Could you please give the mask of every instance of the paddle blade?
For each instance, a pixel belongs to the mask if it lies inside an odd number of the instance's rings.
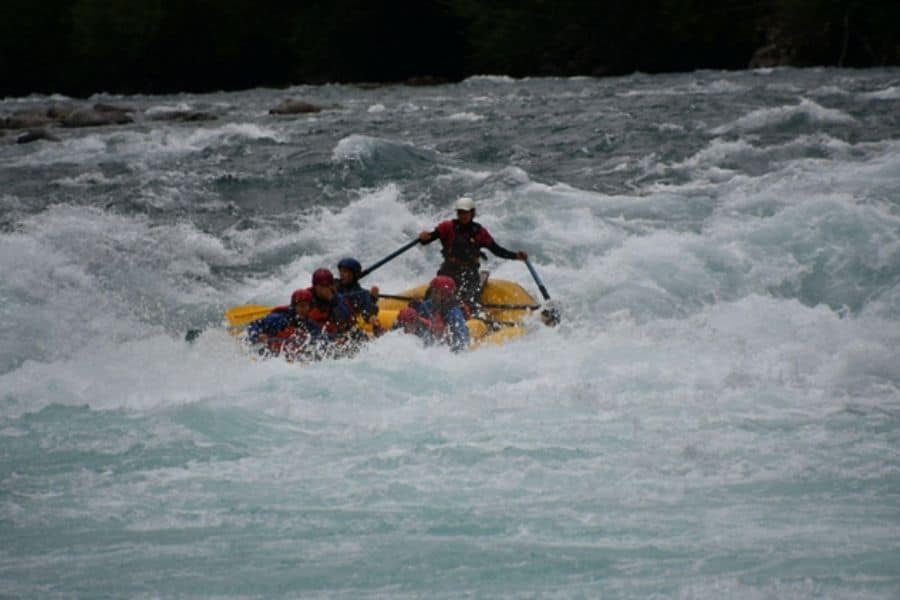
[[[231,307],[225,311],[225,317],[229,326],[233,327],[245,325],[250,323],[269,314],[274,308],[270,306],[258,305],[240,305],[242,306]]]
[[[554,327],[560,323],[561,317],[559,310],[550,302],[548,302],[540,314],[542,322],[549,327]]]

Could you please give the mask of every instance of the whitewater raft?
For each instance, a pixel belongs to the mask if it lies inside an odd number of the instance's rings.
[[[473,317],[466,321],[470,336],[470,350],[485,344],[501,344],[526,334],[525,317],[542,306],[518,283],[500,279],[489,279],[483,286],[480,306]],[[423,299],[429,284],[423,284],[396,295],[382,295],[378,301],[379,312],[378,317],[380,325],[386,332],[393,328],[399,312],[412,301]],[[238,337],[243,337],[248,324],[269,314],[274,307],[254,304],[233,307],[224,312],[229,332]],[[555,310],[545,308],[541,313],[543,323],[553,326],[557,317]],[[364,333],[363,337],[374,338],[371,326],[360,320],[357,333]]]

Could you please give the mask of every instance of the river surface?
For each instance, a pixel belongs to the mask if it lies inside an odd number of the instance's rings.
[[[900,598],[900,70],[780,69],[607,78],[525,79],[483,76],[436,88],[329,86],[172,96],[97,96],[90,101],[127,105],[139,116],[132,125],[54,131],[61,141],[0,145],[0,598]],[[452,202],[464,193],[477,199],[479,221],[508,249],[526,249],[563,318],[557,329],[530,319],[527,337],[458,355],[392,332],[351,358],[302,365],[253,358],[223,330],[223,310],[244,303],[281,304],[319,268],[350,254],[370,265],[452,214]],[[430,279],[441,259],[435,244],[407,251],[363,280],[394,294]],[[490,258],[485,267],[541,296],[524,263]],[[325,106],[321,113],[284,117],[267,113],[288,96]],[[214,121],[182,123],[152,118],[180,109],[206,111]],[[0,100],[2,113],[65,98],[28,97]],[[193,345],[183,340],[191,328],[205,329]]]

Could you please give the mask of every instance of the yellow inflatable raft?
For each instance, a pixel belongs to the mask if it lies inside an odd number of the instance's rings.
[[[486,282],[482,291],[483,318],[472,318],[467,321],[471,339],[470,347],[474,348],[482,344],[500,344],[524,334],[525,329],[521,321],[529,312],[540,308],[533,297],[520,285],[512,281],[493,279]],[[411,300],[423,298],[428,284],[424,284],[397,295],[383,295],[378,299],[380,325],[386,330],[390,330],[393,326],[398,314]],[[233,307],[224,312],[230,333],[240,335],[248,324],[269,314],[274,307],[254,304]],[[371,335],[371,328],[368,324],[360,322],[359,327]]]

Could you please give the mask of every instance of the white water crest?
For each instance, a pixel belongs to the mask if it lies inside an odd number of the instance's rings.
[[[215,121],[182,123],[147,120],[126,126],[59,131],[60,141],[0,145],[0,590],[0,597],[568,597],[893,598],[900,594],[900,140],[898,70],[777,69],[608,78],[528,79],[487,76],[435,87],[300,86],[290,89],[121,99],[157,113],[214,107]],[[476,198],[478,219],[504,248],[525,249],[563,319],[554,329],[529,316],[527,336],[458,355],[392,331],[349,358],[302,364],[257,357],[225,330],[224,310],[242,304],[282,305],[317,269],[351,255],[370,266],[451,215],[454,200],[464,194]],[[441,260],[438,244],[413,247],[371,273],[363,282],[394,295],[431,278]],[[490,277],[515,281],[545,301],[525,265],[488,256]],[[313,116],[268,115],[289,94],[326,108]],[[0,111],[15,112],[23,100],[7,99]],[[204,330],[192,344],[184,340],[188,329]]]

